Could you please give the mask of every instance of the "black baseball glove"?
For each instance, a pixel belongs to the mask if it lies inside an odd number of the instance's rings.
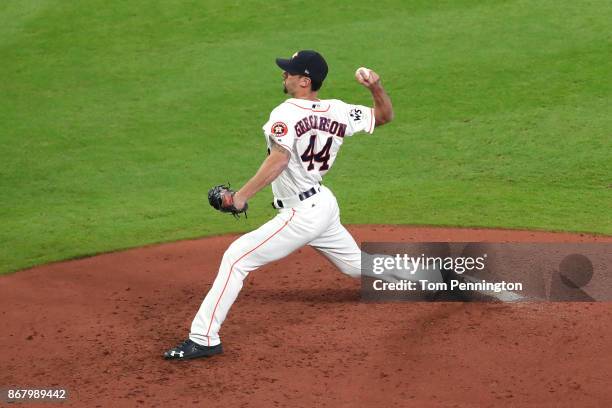
[[[217,210],[226,213],[231,213],[234,217],[239,218],[239,214],[243,213],[247,216],[246,212],[248,208],[248,203],[245,202],[244,208],[238,209],[234,206],[233,198],[235,191],[231,190],[228,182],[228,186],[222,185],[218,185],[210,189],[208,193],[208,199],[211,206]]]

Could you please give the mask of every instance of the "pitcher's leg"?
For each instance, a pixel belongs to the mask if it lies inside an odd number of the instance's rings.
[[[280,214],[256,230],[242,236],[232,243],[223,256],[218,274],[193,321],[189,338],[199,344],[207,346],[213,346],[220,343],[218,332],[231,306],[237,297],[243,285],[243,281],[250,272],[270,262],[283,258],[307,243],[309,233],[298,228],[293,224],[295,213],[291,210]]]
[[[390,255],[380,254],[371,254],[361,251],[351,234],[342,226],[338,220],[331,225],[328,230],[308,244],[312,246],[325,256],[342,272],[354,278],[360,278],[362,274],[388,282],[393,283],[403,280],[410,280],[414,281],[423,280],[428,280],[431,282],[441,282],[442,278],[440,272],[436,270],[424,270],[423,268],[401,269],[394,268],[387,270],[384,274],[380,275],[375,274],[370,268],[366,267],[362,269],[362,258],[364,261],[364,265],[372,265],[373,258],[386,257],[394,258]]]
[[[329,229],[308,244],[315,248],[329,259],[342,272],[352,277],[357,278],[361,276],[361,251],[352,236],[338,220],[331,225]]]

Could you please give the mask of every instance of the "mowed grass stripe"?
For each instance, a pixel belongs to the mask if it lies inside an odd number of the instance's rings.
[[[344,222],[490,226],[612,233],[610,150],[612,67],[609,55],[612,8],[609,2],[444,1],[440,2],[354,2],[347,4],[284,2],[116,2],[88,1],[80,3],[7,1],[0,5],[0,137],[3,145],[0,178],[2,189],[0,271],[9,271],[54,260],[151,243],[255,228],[272,216],[269,189],[252,200],[250,218],[237,223],[210,210],[204,196],[209,186],[229,180],[239,186],[254,172],[266,153],[260,129],[271,109],[282,100],[280,73],[272,58],[303,48],[317,48],[328,58],[332,71],[321,95],[370,104],[368,93],[353,82],[352,73],[359,64],[378,69],[396,105],[396,121],[372,137],[360,136],[347,140],[336,166],[325,180],[340,198]]]

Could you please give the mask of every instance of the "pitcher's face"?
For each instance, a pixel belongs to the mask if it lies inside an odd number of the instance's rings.
[[[283,72],[282,76],[283,76],[284,93],[294,96],[296,92],[301,89],[310,87],[311,81],[307,76],[296,74],[291,74],[287,72]]]

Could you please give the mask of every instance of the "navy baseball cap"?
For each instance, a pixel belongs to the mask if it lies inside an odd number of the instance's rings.
[[[311,78],[311,79],[322,83],[326,77],[328,72],[328,67],[326,62],[322,55],[315,51],[311,50],[303,50],[297,52],[289,59],[276,58],[276,63],[280,68],[289,73],[295,75],[297,74],[306,76]]]

